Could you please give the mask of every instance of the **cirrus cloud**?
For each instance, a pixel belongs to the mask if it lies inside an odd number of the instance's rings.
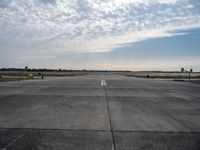
[[[20,53],[35,52],[33,53],[42,52],[47,52],[52,54],[74,52],[80,53],[89,52],[108,52],[127,44],[155,38],[173,36],[184,33],[175,32],[177,31],[189,28],[200,28],[200,2],[197,0],[135,0],[29,0],[25,1],[21,0],[17,0],[13,1],[9,0],[0,0],[0,44],[1,46],[0,51],[6,51],[15,53],[17,55]]]

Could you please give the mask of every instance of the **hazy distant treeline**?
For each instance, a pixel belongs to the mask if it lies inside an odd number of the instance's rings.
[[[39,68],[40,69],[30,68],[27,69],[23,68],[0,68],[0,71],[21,71],[36,72],[132,72],[130,71],[119,71],[111,70],[113,71],[109,70],[84,70],[86,69],[80,70],[64,69],[53,69]]]

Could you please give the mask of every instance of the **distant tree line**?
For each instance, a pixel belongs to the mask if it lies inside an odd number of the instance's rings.
[[[126,71],[112,70],[113,71],[109,70],[84,70],[86,69],[80,70],[64,69],[53,69],[39,68],[40,69],[31,68],[33,69],[29,68],[28,69],[22,68],[0,68],[0,71],[20,71],[35,72],[132,72],[130,71]]]

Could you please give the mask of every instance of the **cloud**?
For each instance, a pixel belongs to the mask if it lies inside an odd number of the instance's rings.
[[[122,47],[128,43],[132,43],[155,38],[174,36],[184,33],[178,33],[175,31],[190,28],[200,28],[200,2],[197,0],[146,0],[143,1],[139,0],[80,0],[30,0],[27,1],[19,0],[12,1],[8,0],[2,0],[0,3],[0,51],[5,51],[15,53],[19,55],[21,53],[37,53],[41,52],[52,54],[74,52],[78,53],[93,52],[108,52],[114,50],[115,48]]]
[[[179,1],[177,0],[159,0],[160,3],[170,4],[177,3]]]
[[[46,4],[56,4],[56,0],[39,0],[39,2]]]

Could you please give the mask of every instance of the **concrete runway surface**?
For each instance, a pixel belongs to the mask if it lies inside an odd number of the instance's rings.
[[[3,150],[200,150],[200,85],[195,84],[175,82],[170,80],[132,78],[110,75],[89,75],[87,76],[71,77],[49,78],[42,80],[3,82],[0,83],[0,149]]]

